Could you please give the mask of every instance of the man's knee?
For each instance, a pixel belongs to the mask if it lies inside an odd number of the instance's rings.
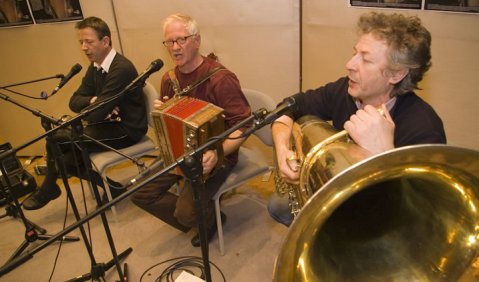
[[[148,206],[154,203],[155,199],[156,198],[149,197],[142,194],[138,192],[135,192],[130,198],[133,203],[138,206],[143,208],[144,207]]]
[[[289,199],[286,197],[280,197],[275,194],[274,193],[268,202],[267,207],[269,213],[271,217],[280,223],[285,224],[283,225],[289,226],[292,222],[294,218],[291,212],[289,205]]]
[[[188,227],[192,227],[196,226],[196,216],[192,207],[185,207],[187,206],[180,207],[176,206],[178,207],[175,210],[174,215],[178,222],[183,225]]]
[[[167,192],[172,185],[175,184],[178,179],[177,176],[171,175],[167,174],[169,175],[161,176],[142,187],[136,192],[131,196],[131,201],[138,206],[142,207],[152,205],[161,200],[161,199]]]

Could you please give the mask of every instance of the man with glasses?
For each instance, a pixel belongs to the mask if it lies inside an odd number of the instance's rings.
[[[167,17],[163,23],[164,43],[176,67],[163,76],[161,84],[161,98],[155,101],[156,108],[162,105],[164,101],[176,95],[185,95],[206,101],[216,105],[224,109],[225,121],[225,129],[230,128],[239,122],[250,116],[251,112],[249,105],[243,93],[238,79],[234,73],[228,70],[215,60],[200,54],[201,35],[196,21],[187,15],[174,14]],[[197,226],[191,183],[185,180],[185,184],[178,197],[168,192],[169,188],[181,178],[173,174],[168,174],[150,183],[141,189],[132,196],[132,201],[139,206],[169,224],[185,232],[192,227]],[[208,240],[209,242],[217,230],[215,218],[214,205],[212,198],[226,179],[238,160],[238,150],[244,139],[226,139],[222,144],[224,158],[223,166],[215,168],[220,154],[215,150],[204,151],[202,162],[204,174],[210,174],[205,183],[205,190],[198,191],[202,204]],[[197,233],[190,242],[196,247],[200,246],[199,237]],[[229,137],[234,138],[240,136],[243,128],[232,133]],[[226,216],[222,213],[222,221],[226,221]]]
[[[137,70],[131,62],[112,48],[111,33],[107,24],[101,19],[94,17],[89,17],[76,24],[80,46],[91,63],[88,68],[80,86],[72,96],[69,105],[72,111],[78,113],[95,102],[105,101],[124,90],[126,86],[138,76]],[[137,88],[126,95],[94,111],[84,118],[88,125],[83,129],[85,134],[107,145],[117,149],[128,147],[138,142],[147,133],[147,117],[144,98],[141,88]],[[61,152],[56,152],[50,138],[59,143],[67,167],[68,173],[86,179],[84,168],[79,170],[81,175],[77,175],[76,165],[81,159],[79,154],[72,151],[70,129],[63,130],[59,130],[51,137],[47,138],[46,148],[47,154],[47,172],[42,186],[23,202],[23,207],[28,210],[34,210],[39,209],[60,196],[61,191],[56,182],[58,174],[54,159]],[[83,143],[89,152],[107,151],[108,149],[87,139]],[[116,197],[126,190],[120,184],[108,179],[112,196]],[[99,174],[94,173],[95,181],[97,185],[103,186],[103,182]],[[103,204],[107,199],[105,193],[102,198]]]

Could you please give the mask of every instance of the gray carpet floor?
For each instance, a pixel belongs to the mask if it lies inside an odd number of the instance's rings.
[[[287,228],[277,223],[267,214],[266,203],[268,198],[274,190],[273,177],[266,181],[261,176],[224,197],[221,210],[227,215],[227,222],[224,227],[225,245],[225,256],[220,255],[217,235],[209,244],[210,273],[213,281],[271,281],[274,263],[283,239],[287,232]],[[117,254],[131,248],[132,252],[119,264],[127,263],[129,281],[155,281],[165,269],[182,257],[193,256],[201,260],[201,249],[191,246],[190,240],[196,231],[192,230],[187,233],[180,232],[133,205],[128,198],[117,204],[118,215],[114,218],[111,211],[105,212]],[[66,281],[82,275],[91,273],[92,260],[99,264],[111,261],[113,257],[107,238],[105,226],[100,217],[95,217],[83,226],[91,240],[93,255],[93,260],[88,252],[78,227],[67,235],[79,237],[79,241],[61,243],[56,241],[45,246],[43,240],[36,240],[28,244],[27,248],[19,255],[27,257],[33,252],[33,256],[0,277],[0,281]],[[42,209],[35,211],[24,211],[27,218],[41,227],[47,230],[47,234],[55,235],[63,229],[64,221],[67,227],[77,222],[70,206],[67,211],[66,194],[64,190],[62,195]],[[0,219],[0,263],[4,264],[25,239],[25,227],[21,220],[8,216]],[[97,205],[86,185],[84,194],[79,181],[70,179],[71,188],[82,218],[85,214],[84,208],[85,204],[91,212]],[[111,175],[117,180],[127,180],[135,176],[136,169],[126,166],[112,170]],[[118,271],[114,266],[105,273],[106,281],[118,281]]]

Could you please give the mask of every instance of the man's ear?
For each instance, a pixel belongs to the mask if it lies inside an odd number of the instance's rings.
[[[402,68],[404,69],[393,71],[391,71],[390,74],[389,82],[392,84],[396,84],[400,82],[409,72],[409,69],[405,68]]]
[[[106,36],[105,35],[102,39],[103,43],[107,45],[108,46],[110,45],[110,41],[111,41],[110,37]]]

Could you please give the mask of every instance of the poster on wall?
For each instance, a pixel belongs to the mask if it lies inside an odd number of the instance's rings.
[[[421,9],[422,0],[350,0],[350,5],[352,6],[365,7],[370,7],[391,8],[414,9]]]
[[[453,12],[466,12],[479,13],[479,0],[426,0],[425,9],[430,10],[455,11]]]
[[[24,25],[33,24],[33,19],[30,10],[28,6],[27,0],[0,0],[0,27],[5,27],[20,26]]]
[[[83,19],[83,15],[79,1],[80,0],[28,0],[34,19],[36,23],[46,23],[77,20]]]

